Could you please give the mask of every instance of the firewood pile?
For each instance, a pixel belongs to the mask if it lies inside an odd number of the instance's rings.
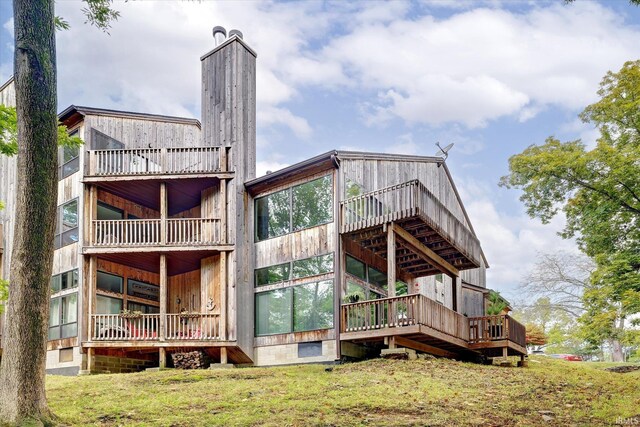
[[[606,368],[604,369],[611,372],[620,373],[625,373],[632,372],[638,370],[640,370],[640,365],[624,365],[620,366],[618,366]]]
[[[171,355],[173,362],[174,367],[178,369],[205,369],[209,367],[210,362],[209,358],[205,352],[201,351],[193,351],[191,352],[182,352],[172,353]]]

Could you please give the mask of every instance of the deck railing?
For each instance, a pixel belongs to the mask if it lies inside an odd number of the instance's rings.
[[[219,340],[221,336],[220,329],[219,314],[167,314],[167,319],[166,326],[167,330],[166,337],[167,340]]]
[[[469,340],[470,344],[483,343],[501,340],[509,340],[526,348],[526,331],[525,327],[514,319],[507,315],[495,315],[488,316],[469,318],[469,324],[470,336]]]
[[[162,226],[162,219],[107,220],[92,220],[91,246],[99,247],[138,247],[168,245],[172,246],[193,245],[219,245],[227,242],[222,242],[221,221],[217,218],[180,218],[178,219],[166,219],[166,227]],[[163,228],[167,231],[163,237]]]
[[[469,337],[468,321],[464,316],[420,294],[402,296],[372,300],[342,305],[341,312],[341,333],[365,331],[387,328],[400,328],[415,325],[423,325],[456,338],[468,341]]]
[[[463,253],[477,263],[481,258],[481,251],[479,242],[469,228],[457,218],[418,180],[413,180],[404,183],[373,191],[342,201],[340,206],[341,212],[341,232],[346,233],[383,224],[389,222],[419,216],[432,228]]]
[[[161,314],[92,314],[90,341],[157,341],[164,340],[168,341],[203,340],[221,340],[219,314],[203,313],[166,314],[165,331],[161,331],[160,322]]]
[[[149,148],[89,150],[89,176],[116,176],[139,175],[178,174],[191,174],[223,172],[227,172],[227,147],[187,147],[183,148]]]
[[[0,253],[3,253],[4,247],[4,242],[3,225],[4,224],[0,223]]]

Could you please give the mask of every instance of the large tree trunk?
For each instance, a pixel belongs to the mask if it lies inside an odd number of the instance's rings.
[[[613,339],[612,341],[611,339],[612,353],[612,361],[615,362],[624,362],[624,354],[623,354],[621,342],[617,339]]]
[[[7,320],[3,342],[4,351],[0,371],[0,423],[22,423],[29,419],[44,421],[50,417],[45,398],[45,370],[49,304],[49,286],[52,268],[57,196],[57,147],[56,60],[53,0],[14,0],[15,55],[14,70],[18,124],[18,177],[14,242],[11,261],[9,298],[7,305]]]

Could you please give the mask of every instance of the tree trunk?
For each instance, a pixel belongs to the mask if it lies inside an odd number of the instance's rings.
[[[57,196],[57,137],[56,62],[53,0],[13,0],[15,38],[14,71],[18,125],[18,157],[15,232],[11,262],[9,298],[7,304],[7,319],[3,340],[4,352],[0,369],[0,423],[46,422],[50,417],[45,398],[45,375],[49,306],[49,286],[52,268]]]
[[[611,339],[612,353],[612,361],[615,362],[624,362],[624,355],[622,350],[622,346],[619,340],[617,339],[613,339],[612,341]]]

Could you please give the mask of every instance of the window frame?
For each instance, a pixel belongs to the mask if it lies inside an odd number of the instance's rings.
[[[76,244],[80,242],[79,223],[80,225],[80,208],[79,197],[76,197],[65,202],[57,206],[56,219],[56,228],[54,238],[54,250],[60,249],[71,244]],[[63,216],[64,207],[73,203],[76,203],[76,226],[68,229],[69,230],[63,230],[64,224],[64,214]],[[78,240],[63,244],[63,236],[75,230]]]
[[[81,151],[80,147],[72,147],[78,150],[75,156],[66,161],[64,160],[65,150],[70,147],[61,146],[63,147],[59,147],[58,154],[58,180],[64,179],[74,174],[80,170],[80,155]],[[77,164],[71,172],[66,173],[64,168],[72,162],[76,162]],[[69,132],[69,136],[72,137],[76,136],[79,137],[79,129],[75,129]]]
[[[75,285],[61,290],[61,288],[54,292],[52,287],[51,290],[49,303],[50,305],[50,315],[48,321],[48,341],[54,341],[62,339],[72,338],[78,336],[78,313],[80,302],[80,298],[78,289],[80,284],[79,270],[76,268],[59,273],[51,276],[51,283],[53,283],[55,277],[60,277],[60,284],[62,284],[62,275],[70,275]],[[63,319],[63,309],[64,305],[62,300],[71,297],[75,297],[75,322],[70,322],[62,323]],[[58,314],[58,324],[51,326],[51,306],[54,301],[59,301],[57,306]],[[75,330],[75,334],[63,337],[62,331],[65,326],[73,325],[75,323],[76,325]],[[51,338],[51,330],[57,329],[58,333],[56,338]],[[74,276],[78,279],[74,281]]]

